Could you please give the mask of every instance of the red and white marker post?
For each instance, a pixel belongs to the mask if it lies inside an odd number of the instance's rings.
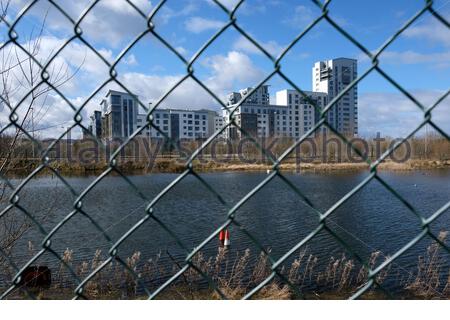
[[[228,230],[229,229],[225,230],[225,234],[224,245],[225,247],[230,246],[231,242],[230,241],[230,234]]]

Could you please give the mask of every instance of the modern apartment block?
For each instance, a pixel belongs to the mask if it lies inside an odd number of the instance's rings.
[[[109,90],[101,104],[101,111],[95,111],[91,116],[90,132],[94,135],[104,139],[125,138],[131,135],[140,128],[145,127],[139,134],[144,137],[155,138],[163,138],[165,135],[175,140],[186,139],[204,139],[210,136],[219,128],[223,125],[223,121],[214,110],[163,109],[157,108],[152,114],[154,118],[154,123],[159,129],[158,131],[153,127],[147,126],[146,114],[140,114],[138,111],[137,97],[120,91]]]
[[[172,139],[176,140],[187,139],[205,139],[212,135],[215,131],[215,119],[217,115],[216,111],[201,109],[203,110],[163,109],[156,109],[152,114],[154,118],[154,125],[159,128],[159,132],[156,128],[147,126],[141,133],[141,135],[152,138],[160,138],[164,137],[163,133]],[[147,124],[146,115],[140,113],[137,120],[137,128],[141,128]]]
[[[254,136],[271,136],[275,134],[274,123],[274,118],[276,114],[280,114],[283,112],[284,108],[274,105],[270,105],[270,99],[268,85],[263,85],[250,95],[248,95],[253,88],[247,88],[243,89],[238,92],[233,92],[229,94],[227,103],[228,109],[223,110],[223,116],[227,124],[229,120],[229,110],[243,99],[245,99],[243,103],[238,107],[234,114],[236,122],[243,131]],[[229,126],[226,131],[225,138],[236,139],[242,137],[242,131],[234,126]]]
[[[309,130],[318,120],[318,111],[298,92],[294,90],[283,90],[276,93],[276,104],[270,104],[268,85],[264,85],[259,88],[247,98],[244,97],[252,88],[243,89],[239,93],[235,92],[228,95],[229,99],[227,105],[231,108],[242,99],[246,99],[236,110],[234,114],[236,123],[247,133],[257,137],[269,137],[274,136],[283,137],[300,137]],[[327,94],[316,92],[303,92],[321,108],[327,103]],[[233,139],[242,137],[242,132],[235,127],[229,126],[227,137]],[[224,119],[229,122],[228,116],[229,110],[224,110]]]
[[[244,100],[246,104],[257,105],[270,105],[270,97],[269,92],[268,85],[264,85],[259,88]],[[237,103],[246,96],[254,88],[248,87],[249,88],[242,89],[238,92],[233,92],[228,94],[228,98],[227,105],[231,106],[232,105]]]
[[[355,79],[357,78],[357,60],[346,58],[338,58],[336,59],[316,62],[312,70],[312,84],[314,92],[324,92],[328,94],[329,102],[333,99]],[[358,134],[358,98],[357,86],[353,86],[334,106],[327,114],[327,120],[335,129],[341,133],[352,136]]]
[[[121,138],[130,136],[135,131],[138,112],[138,106],[136,97],[123,92],[109,90],[105,97],[101,102],[102,118],[101,131],[103,137],[114,138]],[[98,129],[94,132],[95,134]]]
[[[229,123],[230,110],[234,110],[237,104],[241,103],[234,112],[234,120],[239,128],[230,124],[220,137],[238,139],[243,136],[242,131],[255,137],[273,137],[271,136],[298,138],[308,132],[319,120],[320,114],[318,109],[322,109],[357,77],[357,61],[353,59],[343,58],[316,62],[312,70],[313,80],[313,91],[303,91],[303,95],[295,90],[286,89],[276,92],[275,104],[270,103],[269,85],[263,85],[250,94],[253,88],[249,87],[229,94],[225,109],[220,117],[214,110],[164,109],[158,109],[153,112],[154,124],[159,130],[147,126],[146,115],[139,114],[138,109],[137,97],[121,92],[110,90],[101,103],[102,111],[96,111],[91,117],[90,129],[92,133],[105,139],[124,138],[129,136],[138,129],[144,127],[140,134],[145,137],[160,138],[167,136],[175,140],[192,139],[206,139]],[[355,85],[347,92],[327,114],[327,121],[338,131],[350,137],[358,134],[358,112],[357,89]],[[320,130],[328,131],[324,127]]]
[[[320,92],[303,91],[302,94],[295,90],[284,90],[276,92],[276,105],[286,105],[288,109],[286,120],[289,130],[285,132],[284,127],[285,118],[282,119],[283,125],[278,132],[282,135],[299,138],[313,128],[313,127],[319,120],[320,115],[318,109],[314,107],[313,102],[318,108],[322,108],[328,103],[328,97],[326,93]],[[305,94],[308,98],[308,99],[303,95]]]

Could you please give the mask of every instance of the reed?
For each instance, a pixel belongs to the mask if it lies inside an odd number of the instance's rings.
[[[295,291],[277,275],[253,297],[257,299],[293,299],[297,298],[334,299],[347,298],[368,282],[368,268],[374,269],[388,258],[380,250],[371,253],[364,267],[345,254],[335,257],[319,257],[305,247],[288,263],[280,267],[277,272],[300,292],[301,296],[297,296]],[[193,257],[190,268],[184,273],[161,294],[161,299],[219,299],[219,293],[210,287],[199,271],[209,276],[219,290],[229,299],[240,299],[273,273],[267,254],[262,252],[255,257],[249,249],[232,253],[225,248],[219,246],[217,254],[207,257],[201,251]],[[136,251],[121,262],[114,260],[88,281],[84,288],[83,294],[90,299],[137,299],[145,297],[140,285],[144,285],[151,291],[155,290],[165,281],[178,272],[183,263],[173,260],[174,264],[162,262],[162,252],[147,260],[143,259],[141,252]],[[406,281],[400,276],[400,271],[404,274],[410,271],[401,270],[396,274],[389,265],[376,275],[375,282],[381,286],[389,277],[389,285],[397,288],[397,298],[450,299],[450,270],[445,273],[448,264],[440,244],[434,242],[429,245],[424,255],[418,257],[416,272],[411,271]],[[71,289],[78,285],[66,268],[71,267],[81,280],[105,262],[101,250],[97,250],[90,261],[76,261],[74,252],[67,248],[62,255],[62,260],[55,274],[52,288],[40,291],[37,297],[46,299],[69,298],[73,296]],[[374,288],[365,295],[366,298],[382,298],[386,297]],[[439,241],[445,243],[447,232],[441,232],[438,237]]]

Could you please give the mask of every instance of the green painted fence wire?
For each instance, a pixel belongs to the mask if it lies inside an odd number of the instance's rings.
[[[221,298],[227,298],[212,278],[194,263],[194,257],[223,230],[231,225],[238,227],[252,242],[256,247],[266,254],[272,267],[269,276],[241,298],[250,299],[264,287],[276,279],[288,285],[297,297],[302,297],[301,290],[281,273],[281,265],[297,251],[308,244],[320,232],[327,232],[341,245],[345,247],[367,270],[369,280],[349,298],[356,299],[374,287],[386,291],[376,279],[377,275],[405,252],[425,237],[429,237],[449,252],[449,247],[430,231],[430,224],[450,208],[450,201],[426,218],[419,212],[378,174],[377,166],[424,126],[430,125],[450,142],[449,135],[433,122],[432,111],[450,94],[450,90],[430,106],[423,105],[378,65],[384,51],[395,42],[398,37],[428,11],[440,23],[450,29],[450,24],[433,5],[431,0],[424,1],[424,6],[398,30],[375,52],[370,51],[354,36],[330,16],[329,7],[331,0],[323,2],[311,0],[322,11],[307,27],[295,37],[277,57],[271,54],[241,26],[236,16],[244,1],[239,1],[231,10],[217,0],[212,0],[228,18],[227,22],[188,60],[166,39],[159,32],[155,17],[166,5],[167,0],[160,1],[148,16],[129,0],[125,0],[146,23],[146,28],[128,44],[111,64],[83,35],[82,22],[100,1],[95,0],[83,11],[78,19],[74,20],[65,10],[64,6],[53,0],[47,1],[73,25],[73,34],[51,57],[43,66],[19,41],[19,34],[15,31],[18,24],[40,0],[35,0],[24,6],[13,22],[5,16],[0,18],[8,29],[8,39],[0,47],[0,52],[14,45],[40,68],[40,79],[30,91],[15,105],[10,105],[5,96],[0,96],[2,102],[9,114],[9,122],[0,131],[0,135],[9,129],[18,130],[34,143],[42,156],[39,166],[15,188],[6,177],[0,175],[1,180],[11,192],[8,206],[0,213],[0,220],[14,209],[29,218],[43,236],[39,251],[24,265],[18,267],[0,247],[0,254],[16,273],[5,292],[0,292],[0,298],[4,299],[20,288],[22,272],[46,253],[54,255],[68,270],[77,284],[73,294],[74,299],[87,298],[83,290],[91,280],[113,261],[120,263],[136,281],[150,299],[154,299],[190,269],[197,271]],[[423,121],[404,138],[400,140],[374,161],[365,159],[370,166],[369,176],[323,213],[279,170],[280,164],[306,139],[321,127],[326,127],[337,136],[358,155],[363,156],[357,148],[343,135],[334,129],[327,121],[327,113],[345,94],[371,73],[377,73],[395,87],[423,113]],[[152,35],[168,50],[172,52],[186,66],[186,73],[159,100],[150,107],[138,99],[138,103],[147,112],[146,123],[123,142],[110,158],[108,168],[80,193],[76,192],[58,171],[51,167],[50,150],[74,128],[87,129],[83,124],[82,112],[95,96],[111,84],[115,84],[129,94],[134,94],[118,78],[117,66],[131,49],[146,35]],[[221,99],[198,78],[195,69],[196,62],[211,45],[228,29],[233,29],[249,41],[268,59],[273,63],[273,69],[252,90],[249,95],[277,74],[315,107],[320,115],[320,119],[311,129],[298,139],[278,158],[274,158],[249,134],[239,126],[235,118],[235,113],[243,101],[231,106],[226,106]],[[229,120],[224,127],[206,140],[186,161],[184,171],[153,198],[148,198],[119,168],[117,159],[126,146],[146,128],[154,128],[177,149],[177,143],[169,138],[153,121],[153,113],[173,91],[190,78],[201,86],[220,106],[229,110]],[[335,211],[369,184],[372,180],[376,180],[407,207],[412,214],[420,220],[422,230],[417,234],[412,234],[410,241],[373,270],[364,258],[358,255],[348,243],[327,226],[327,220]],[[283,60],[288,52],[319,24],[329,24],[370,59],[371,65],[363,74],[353,81],[322,109],[306,95],[304,91],[283,72]],[[279,179],[295,192],[301,201],[317,214],[318,224],[307,236],[301,239],[279,259],[275,259],[254,236],[235,220],[239,209],[274,179]],[[267,156],[273,168],[262,181],[236,203],[227,203],[219,192],[194,171],[193,162],[224,131],[231,126],[235,127]],[[219,227],[192,250],[166,225],[157,217],[162,214],[154,208],[173,188],[189,176],[194,177],[214,195],[220,203],[228,208],[228,213]],[[150,291],[141,280],[139,275],[119,255],[121,245],[149,220],[156,222],[184,250],[186,257],[174,275],[154,291]],[[83,208],[83,200],[96,185],[111,173],[119,174],[129,186],[145,202],[145,208],[141,219],[118,239],[113,239]],[[68,45],[75,41],[82,41],[109,69],[109,77],[79,106],[74,105],[50,80],[49,66]],[[81,280],[73,268],[63,260],[62,256],[52,248],[53,238],[65,224],[78,214],[88,218],[97,231],[110,245],[107,259]],[[50,146],[45,147],[22,126],[17,111],[35,89],[42,85],[47,85],[66,102],[73,112],[73,122]],[[44,170],[50,170],[76,198],[72,210],[51,230],[45,229],[26,208],[21,206],[20,192],[30,180]],[[31,299],[37,297],[25,287],[26,292]],[[99,145],[104,147],[102,142],[93,136]]]

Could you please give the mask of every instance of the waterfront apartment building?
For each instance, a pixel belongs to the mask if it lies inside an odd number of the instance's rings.
[[[212,135],[215,131],[221,128],[223,124],[223,120],[215,111],[203,109],[199,110],[159,108],[152,113],[154,125],[160,130],[147,125],[147,115],[138,113],[138,106],[137,97],[120,91],[109,90],[105,97],[101,103],[101,111],[95,111],[91,116],[91,122],[89,126],[91,133],[96,136],[108,140],[116,138],[127,138],[140,128],[144,127],[140,133],[140,136],[152,138],[163,138],[165,135],[175,140],[186,139],[205,139]]]
[[[270,104],[270,98],[268,89],[269,85],[263,85],[252,93],[247,99],[245,96],[253,88],[248,88],[229,94],[227,103],[228,109],[224,110],[224,117],[225,121],[229,121],[229,113],[233,106],[241,101],[241,99],[245,99],[234,113],[235,121],[243,131],[256,137],[290,137],[299,138],[314,126],[313,125],[319,120],[319,113],[307,99],[297,91],[293,90],[283,90],[276,93],[276,104]],[[318,92],[305,91],[304,93],[319,107],[323,107],[327,102],[327,94]],[[233,139],[242,138],[242,131],[233,126],[229,126],[227,132],[227,137]]]
[[[163,138],[165,135],[175,140],[198,139],[205,139],[212,135],[215,131],[216,119],[217,114],[215,111],[203,109],[199,110],[179,109],[157,109],[152,113],[153,117],[153,123],[160,130],[158,130],[152,126],[146,126],[147,122],[146,119],[147,115],[142,114],[138,115],[137,122],[137,129],[145,126],[140,135],[152,138]]]
[[[312,70],[312,84],[314,92],[323,92],[327,94],[330,102],[334,98],[354,80],[357,78],[357,60],[346,58],[338,58],[336,59],[316,62]],[[355,85],[341,98],[327,114],[327,120],[338,132],[351,136],[358,134],[358,97],[357,86]]]
[[[127,93],[111,90],[109,90],[105,97],[101,102],[101,110],[102,116],[101,131],[103,137],[114,138],[122,138],[130,136],[135,131],[138,112],[137,98]],[[92,133],[98,131],[98,125],[96,125],[96,131]],[[92,128],[94,128],[94,124],[92,124]],[[96,117],[95,112],[93,117]]]
[[[328,103],[328,94],[320,92],[303,91],[303,94],[295,90],[284,90],[276,92],[276,105],[287,105],[287,114],[285,119],[283,116],[283,127],[280,127],[278,132],[282,135],[296,138],[300,137],[312,129],[315,124],[320,120],[320,113],[318,109],[322,109]],[[289,129],[286,131],[284,125],[285,121]]]
[[[243,103],[254,105],[269,105],[270,101],[269,86],[267,85],[262,85],[256,90],[252,94],[245,98],[245,102]],[[230,106],[236,104],[249,94],[249,92],[254,88],[248,87],[249,88],[242,89],[237,92],[233,92],[228,95],[227,105]]]
[[[235,121],[242,130],[254,136],[269,136],[274,134],[273,124],[274,125],[273,118],[275,114],[280,113],[283,108],[275,105],[270,105],[270,99],[268,85],[263,85],[256,89],[253,93],[249,95],[250,91],[254,89],[250,87],[241,90],[238,92],[233,92],[227,95],[227,109],[223,109],[223,114],[224,124],[228,124],[229,120],[229,112],[235,108],[235,105],[239,103],[242,99],[245,99],[235,111]],[[242,131],[235,126],[229,126],[223,136],[230,139],[237,139],[242,137]],[[262,120],[264,123],[264,127],[262,124]],[[262,118],[268,118],[264,120]],[[258,121],[260,122],[258,127]]]
[[[159,130],[147,126],[146,115],[138,113],[137,97],[121,92],[110,90],[101,103],[102,111],[96,111],[91,118],[91,132],[105,139],[124,138],[143,127],[140,135],[152,138],[161,138],[167,136],[175,140],[192,139],[206,139],[229,123],[230,111],[234,110],[234,120],[238,126],[229,125],[220,136],[225,138],[236,139],[243,137],[243,131],[255,137],[284,137],[299,138],[312,129],[320,119],[320,109],[322,109],[357,77],[357,61],[353,59],[343,58],[316,62],[312,70],[312,91],[299,92],[287,89],[276,92],[275,99],[275,104],[271,104],[268,85],[263,85],[254,90],[250,87],[228,94],[226,106],[222,115],[218,115],[214,110],[202,110],[159,108],[152,113],[154,119],[153,123]],[[328,121],[337,131],[348,136],[358,135],[358,96],[357,87],[353,86],[326,115]],[[320,130],[327,131],[323,126]]]

